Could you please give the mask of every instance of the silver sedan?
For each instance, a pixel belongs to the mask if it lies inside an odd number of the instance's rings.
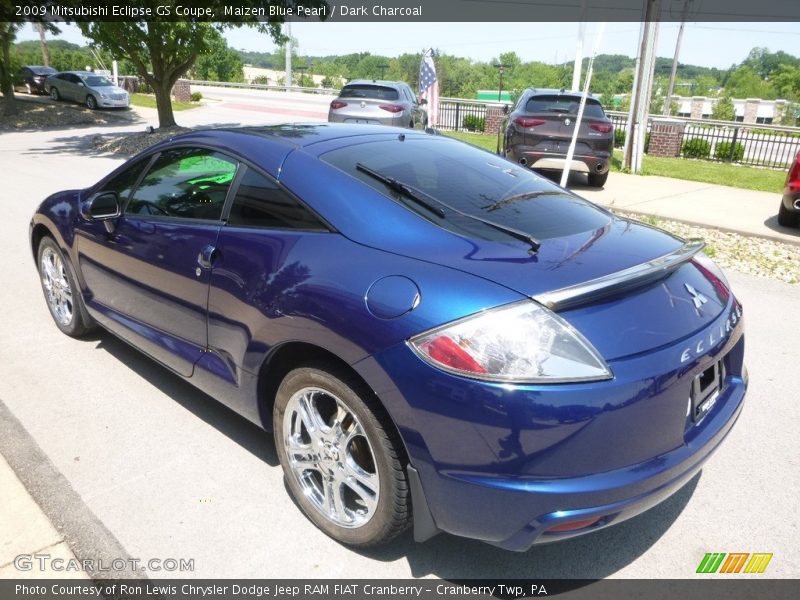
[[[423,106],[427,102],[423,99],[418,100],[411,88],[405,82],[374,80],[355,80],[345,85],[336,99],[331,102],[328,117],[328,122],[340,122],[378,124],[411,128],[424,129],[427,125],[427,114]]]
[[[128,108],[130,99],[127,91],[113,84],[110,80],[103,76],[89,71],[66,71],[48,77],[45,83],[45,88],[53,100],[72,100],[84,104],[91,109],[103,107],[109,107]]]

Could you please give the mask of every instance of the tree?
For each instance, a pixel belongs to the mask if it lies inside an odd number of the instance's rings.
[[[194,71],[196,78],[202,80],[232,82],[242,82],[244,78],[242,60],[240,54],[228,46],[224,38],[216,30],[212,29],[208,32],[209,38],[209,51],[198,57]]]
[[[260,31],[270,35],[275,42],[285,41],[285,37],[281,35],[281,22],[259,22],[255,16],[236,15],[238,22],[222,23],[208,23],[189,20],[168,22],[164,21],[134,22],[130,21],[112,22],[83,22],[77,24],[84,35],[93,40],[96,45],[115,56],[126,58],[133,64],[137,73],[155,92],[160,127],[170,127],[175,125],[170,95],[175,82],[193,66],[200,55],[209,52],[214,39],[211,30],[221,31],[245,25],[255,27]],[[270,6],[294,6],[301,4],[306,7],[319,7],[327,4],[322,0],[255,0],[247,5],[251,8],[261,8],[269,14]],[[172,5],[172,13],[176,14],[175,5],[182,4],[179,0],[138,0],[130,4],[149,7],[154,15],[158,6]],[[211,8],[221,15],[225,7],[230,5],[224,0],[209,0],[202,5]]]
[[[735,117],[735,111],[733,103],[729,96],[723,96],[717,100],[712,110],[712,119],[718,120],[733,121]]]

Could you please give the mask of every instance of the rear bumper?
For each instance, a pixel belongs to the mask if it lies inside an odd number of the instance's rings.
[[[788,210],[794,212],[800,212],[800,208],[794,204],[800,203],[800,191],[786,191],[783,196],[782,199],[783,206]]]
[[[567,163],[565,154],[541,152],[524,146],[517,146],[509,149],[508,155],[509,159],[534,169],[543,170],[563,170]],[[570,164],[570,171],[597,174],[603,174],[608,172],[610,167],[610,154],[602,152],[590,155],[582,154],[575,154]]]

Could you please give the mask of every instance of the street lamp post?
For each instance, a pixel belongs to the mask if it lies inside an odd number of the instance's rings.
[[[384,74],[385,70],[389,68],[389,64],[381,64],[376,66],[378,67],[376,68],[380,69],[380,80],[384,79]]]
[[[498,97],[498,101],[501,101],[503,82],[503,77],[505,70],[511,66],[509,65],[500,63],[493,66],[498,69],[499,73],[499,84]]]
[[[303,79],[304,73],[308,68],[308,66],[297,66],[296,65],[295,70],[300,71],[299,82],[300,87],[303,87]]]

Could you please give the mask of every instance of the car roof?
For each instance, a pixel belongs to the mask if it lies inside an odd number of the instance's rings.
[[[77,75],[80,76],[102,76],[92,71],[78,70],[70,70],[68,71],[64,71],[60,72],[60,74],[64,74],[64,73]]]
[[[559,95],[575,97],[580,97],[584,95],[584,91],[549,88],[527,88],[524,93],[527,94],[531,97],[542,95],[546,95],[550,96],[555,95]],[[586,98],[595,99],[594,94],[589,93]]]
[[[346,83],[344,87],[351,85],[377,85],[391,87],[396,87],[402,85],[408,85],[404,82],[398,81],[380,80],[376,80],[356,79],[358,80],[353,80]]]
[[[326,143],[323,148],[341,141],[341,147],[373,138],[381,139],[399,135],[429,138],[425,132],[379,125],[340,123],[325,123],[293,123],[278,125],[235,127],[224,127],[209,129],[202,129],[181,134],[151,147],[148,152],[186,144],[195,144],[214,147],[222,152],[238,153],[276,177],[285,157],[293,150],[304,149],[316,144]]]

